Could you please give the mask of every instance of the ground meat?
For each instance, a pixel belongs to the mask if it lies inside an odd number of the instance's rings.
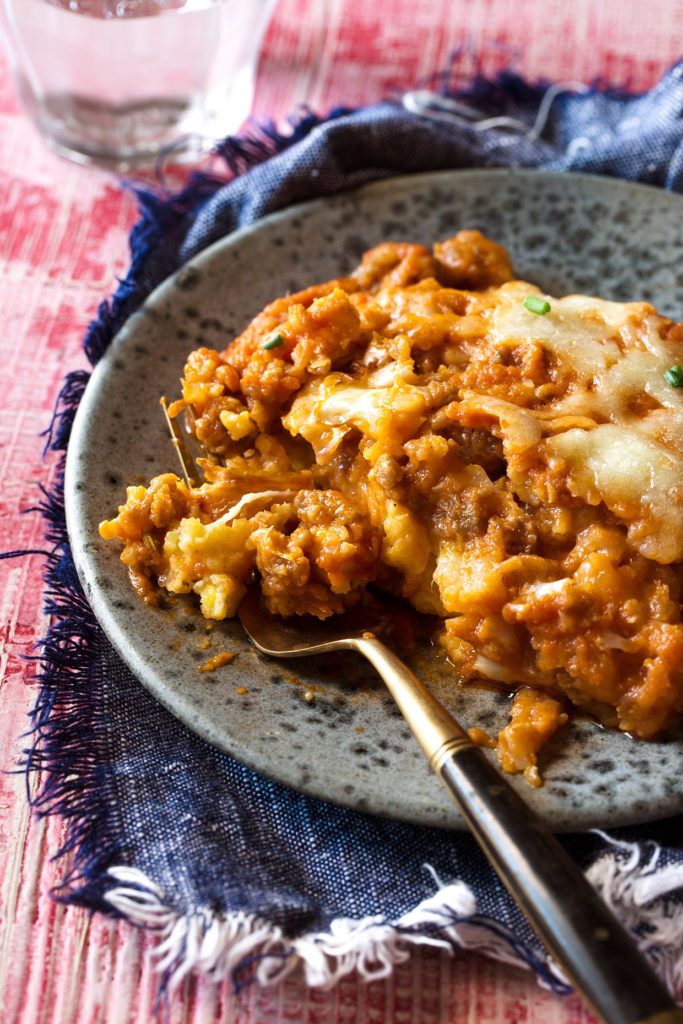
[[[465,289],[478,290],[502,284],[515,276],[508,253],[503,247],[484,237],[479,231],[467,230],[460,232],[453,238],[435,245],[434,250],[438,265],[437,275],[439,280],[448,286]]]
[[[380,548],[379,536],[362,513],[338,491],[301,491],[293,502],[297,525],[287,532],[272,526],[258,529],[253,533],[249,543],[255,549],[257,567],[262,578],[262,588],[268,608],[273,612],[284,615],[311,614],[323,619],[355,603],[366,584],[375,578]]]

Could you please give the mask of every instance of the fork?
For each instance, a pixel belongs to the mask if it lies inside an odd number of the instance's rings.
[[[380,674],[435,773],[447,787],[470,830],[501,879],[551,953],[606,1024],[683,1024],[683,1014],[628,935],[560,844],[441,703],[378,636],[352,613],[323,622],[306,615],[294,621],[272,615],[263,608],[258,584],[251,583],[237,613],[250,642],[261,654],[276,658],[300,657],[349,650],[362,654]]]
[[[251,582],[237,612],[248,639],[259,652],[273,658],[300,657],[349,650],[362,654],[379,673],[434,771],[447,788],[475,839],[536,932],[579,991],[607,1024],[683,1024],[683,1014],[629,936],[557,840],[444,707],[390,648],[368,626],[367,612],[361,619],[352,612],[322,622],[310,616],[287,619],[272,615],[263,608],[259,586]],[[200,473],[182,432],[169,414],[165,397],[160,402],[175,451],[188,487],[198,482]]]

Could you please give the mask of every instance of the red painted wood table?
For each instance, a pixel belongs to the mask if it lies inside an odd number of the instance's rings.
[[[300,103],[322,114],[339,104],[354,106],[380,100],[389,89],[412,86],[459,55],[461,71],[492,73],[507,65],[533,80],[603,80],[639,91],[649,87],[678,58],[683,32],[682,0],[661,0],[646,18],[640,0],[380,0],[280,0],[265,40],[257,81],[254,112],[280,119]],[[49,487],[55,471],[54,460],[42,458],[42,440],[64,373],[87,364],[81,350],[82,336],[101,299],[111,293],[127,262],[127,234],[136,217],[135,203],[114,175],[64,161],[47,150],[21,110],[4,62],[0,64],[0,363],[0,453],[3,487],[0,499],[0,550],[40,548],[43,543],[41,517],[27,512],[39,501],[39,486]],[[160,1019],[154,1004],[157,980],[151,955],[155,940],[128,925],[55,903],[47,893],[65,871],[65,860],[52,860],[65,832],[59,817],[40,821],[30,812],[23,775],[10,773],[20,760],[35,692],[26,656],[43,633],[41,558],[36,556],[0,562],[1,767],[0,784],[0,1024],[140,1024]],[[169,1024],[234,1021],[238,1024],[379,1024],[390,1021],[460,1024],[586,1024],[594,1019],[577,997],[561,998],[542,990],[531,975],[472,955],[417,951],[387,979],[364,985],[352,974],[331,991],[308,990],[296,974],[270,991],[251,987],[236,998],[228,990],[191,977],[170,1003]]]

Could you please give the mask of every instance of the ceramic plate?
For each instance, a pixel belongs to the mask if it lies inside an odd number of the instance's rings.
[[[351,270],[364,250],[382,240],[408,240],[429,245],[464,228],[477,228],[509,248],[517,273],[553,294],[581,291],[616,300],[648,299],[673,319],[683,319],[683,283],[678,284],[683,257],[683,199],[663,191],[602,178],[523,171],[484,170],[437,173],[392,179],[278,213],[213,245],[160,287],[127,323],[93,374],[77,416],[68,454],[66,483],[68,525],[80,575],[95,613],[110,639],[142,683],[192,730],[250,767],[307,794],[371,813],[429,825],[462,828],[461,820],[372,670],[350,653],[324,659],[276,662],[260,657],[246,643],[236,622],[207,625],[192,606],[180,599],[162,610],[147,607],[133,595],[116,544],[100,540],[97,523],[114,515],[127,485],[176,468],[158,406],[159,395],[176,396],[186,353],[199,344],[222,349],[270,299]],[[553,829],[563,831],[644,821],[677,813],[683,807],[683,737],[645,744],[579,719],[544,750],[541,763],[545,786],[534,790],[517,777],[511,780]],[[510,698],[492,690],[455,687],[447,667],[426,645],[414,656],[413,667],[466,727],[477,724],[493,732],[506,721]],[[197,670],[211,655],[224,650],[239,652],[233,663],[209,673]]]

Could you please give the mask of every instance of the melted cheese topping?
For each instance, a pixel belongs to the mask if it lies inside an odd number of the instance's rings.
[[[681,477],[681,460],[659,443],[642,435],[639,430],[612,423],[598,425],[592,430],[569,430],[548,440],[546,447],[549,459],[557,453],[565,460],[568,470],[570,492],[591,504],[604,503],[629,523],[628,532],[629,538],[642,554],[664,563],[673,562],[683,557],[683,481]]]
[[[551,309],[545,316],[528,312],[521,300],[528,287],[517,282],[501,289],[503,301],[494,301],[491,307],[492,340],[495,346],[540,344],[572,378],[566,396],[549,404],[546,431],[566,416],[578,413],[588,421],[583,429],[570,426],[541,443],[539,454],[546,464],[558,469],[558,457],[564,461],[570,492],[596,505],[601,501],[628,524],[633,541],[642,553],[664,563],[683,559],[683,389],[672,388],[663,375],[680,357],[680,346],[665,342],[660,333],[662,318],[648,304],[619,304],[588,296],[546,297]],[[633,411],[638,396],[648,396],[647,412]],[[500,419],[503,436],[507,434],[505,421]]]
[[[671,388],[663,375],[678,357],[674,345],[663,340],[659,332],[662,319],[648,304],[620,304],[586,296],[548,297],[550,312],[541,316],[526,309],[522,298],[536,289],[522,282],[512,282],[486,297],[484,315],[490,326],[486,349],[488,353],[538,345],[552,358],[554,372],[570,379],[561,397],[531,409],[472,388],[462,392],[470,407],[496,420],[520,498],[537,504],[545,495],[514,469],[532,451],[549,469],[566,474],[568,492],[594,505],[602,502],[627,524],[633,544],[646,556],[665,563],[683,559],[683,389]],[[335,375],[311,382],[297,397],[283,425],[311,443],[322,461],[326,461],[353,427],[375,440],[389,420],[397,444],[413,434],[424,418],[426,389],[410,383],[405,363],[389,362],[380,369],[351,380]],[[648,410],[642,414],[633,409],[634,400],[648,395]],[[581,416],[583,425],[576,426],[576,416]]]

